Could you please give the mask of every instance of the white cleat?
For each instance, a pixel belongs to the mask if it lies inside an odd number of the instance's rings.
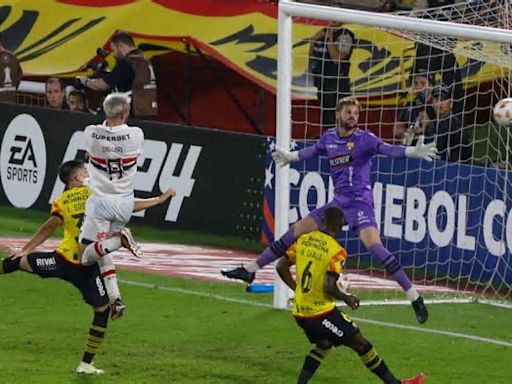
[[[78,374],[89,375],[99,375],[104,374],[104,371],[95,367],[93,363],[89,364],[82,361],[76,369],[76,373]]]
[[[135,257],[140,258],[143,256],[142,250],[133,237],[129,228],[125,227],[124,226],[119,233],[120,239],[121,237],[121,242],[122,246],[130,251]]]

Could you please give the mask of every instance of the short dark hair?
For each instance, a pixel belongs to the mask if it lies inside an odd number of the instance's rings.
[[[410,75],[410,79],[411,83],[412,83],[415,77],[420,76],[425,77],[430,85],[435,86],[436,83],[435,78],[435,73],[425,68],[421,67],[419,67],[412,71]]]
[[[59,84],[62,91],[63,90],[65,89],[65,84],[63,80],[59,78],[53,77],[51,77],[47,79],[45,85],[45,91],[46,93],[49,84]]]
[[[87,105],[87,97],[85,94],[85,92],[78,89],[73,89],[72,91],[68,93],[68,101],[71,96],[76,96],[80,97],[83,101],[85,106],[86,103]]]
[[[59,178],[63,183],[67,185],[71,180],[76,170],[85,166],[85,163],[81,160],[73,160],[65,162],[60,166],[59,171]]]
[[[452,90],[451,87],[447,86],[443,85],[436,87],[432,90],[432,97],[435,98],[439,98],[443,100],[451,99],[453,98],[452,94]]]
[[[124,31],[117,31],[113,36],[111,40],[111,43],[117,44],[119,43],[123,43],[127,45],[135,47],[135,43],[132,37],[128,32]]]
[[[336,207],[328,207],[324,212],[323,217],[323,221],[325,226],[330,229],[341,229],[341,227],[345,224],[344,215],[341,209],[340,209]]]
[[[86,99],[86,95],[85,92],[81,90],[74,89],[70,91],[68,95],[68,99],[71,96],[78,96],[82,98],[85,103]]]

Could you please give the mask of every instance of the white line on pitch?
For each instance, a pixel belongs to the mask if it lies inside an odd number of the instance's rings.
[[[367,323],[386,327],[410,330],[420,332],[442,335],[465,339],[490,344],[499,345],[512,348],[512,342],[496,339],[488,338],[467,334],[440,330],[428,328],[398,324],[361,318],[350,316],[355,320],[362,323]],[[217,299],[217,300],[260,307],[273,308],[273,306],[269,304],[256,302],[248,300],[233,298],[225,296],[198,291],[181,288],[128,280],[120,279],[119,281],[124,284],[155,289],[160,290],[197,296]]]
[[[176,287],[172,287],[155,284],[133,281],[121,279],[118,279],[119,282],[130,285],[158,289],[156,290],[161,290],[191,295],[210,298],[214,298],[218,300],[236,303],[269,308],[274,308],[270,304],[254,302],[254,301],[240,299],[227,297],[225,296],[198,291],[180,288]]]

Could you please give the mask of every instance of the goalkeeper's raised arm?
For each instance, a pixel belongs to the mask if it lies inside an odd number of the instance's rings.
[[[427,161],[431,161],[436,157],[438,150],[437,150],[435,142],[431,142],[426,144],[424,142],[424,136],[420,136],[417,141],[416,146],[402,146],[400,145],[396,146],[383,143],[379,146],[378,151],[379,154],[391,157],[406,157],[422,159]]]
[[[321,138],[315,145],[309,146],[298,151],[294,151],[290,152],[280,147],[276,147],[275,151],[272,153],[272,157],[278,165],[283,166],[300,160],[304,160],[316,157],[320,155],[325,154],[325,149],[321,145]]]

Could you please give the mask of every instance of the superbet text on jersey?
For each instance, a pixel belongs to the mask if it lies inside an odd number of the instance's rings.
[[[84,131],[86,143],[89,152],[90,160],[88,170],[90,177],[90,182],[89,186],[94,193],[98,195],[123,194],[133,192],[133,180],[137,170],[137,158],[141,155],[144,142],[144,135],[142,130],[138,127],[133,127],[123,124],[118,126],[110,127],[103,125],[89,125]]]

